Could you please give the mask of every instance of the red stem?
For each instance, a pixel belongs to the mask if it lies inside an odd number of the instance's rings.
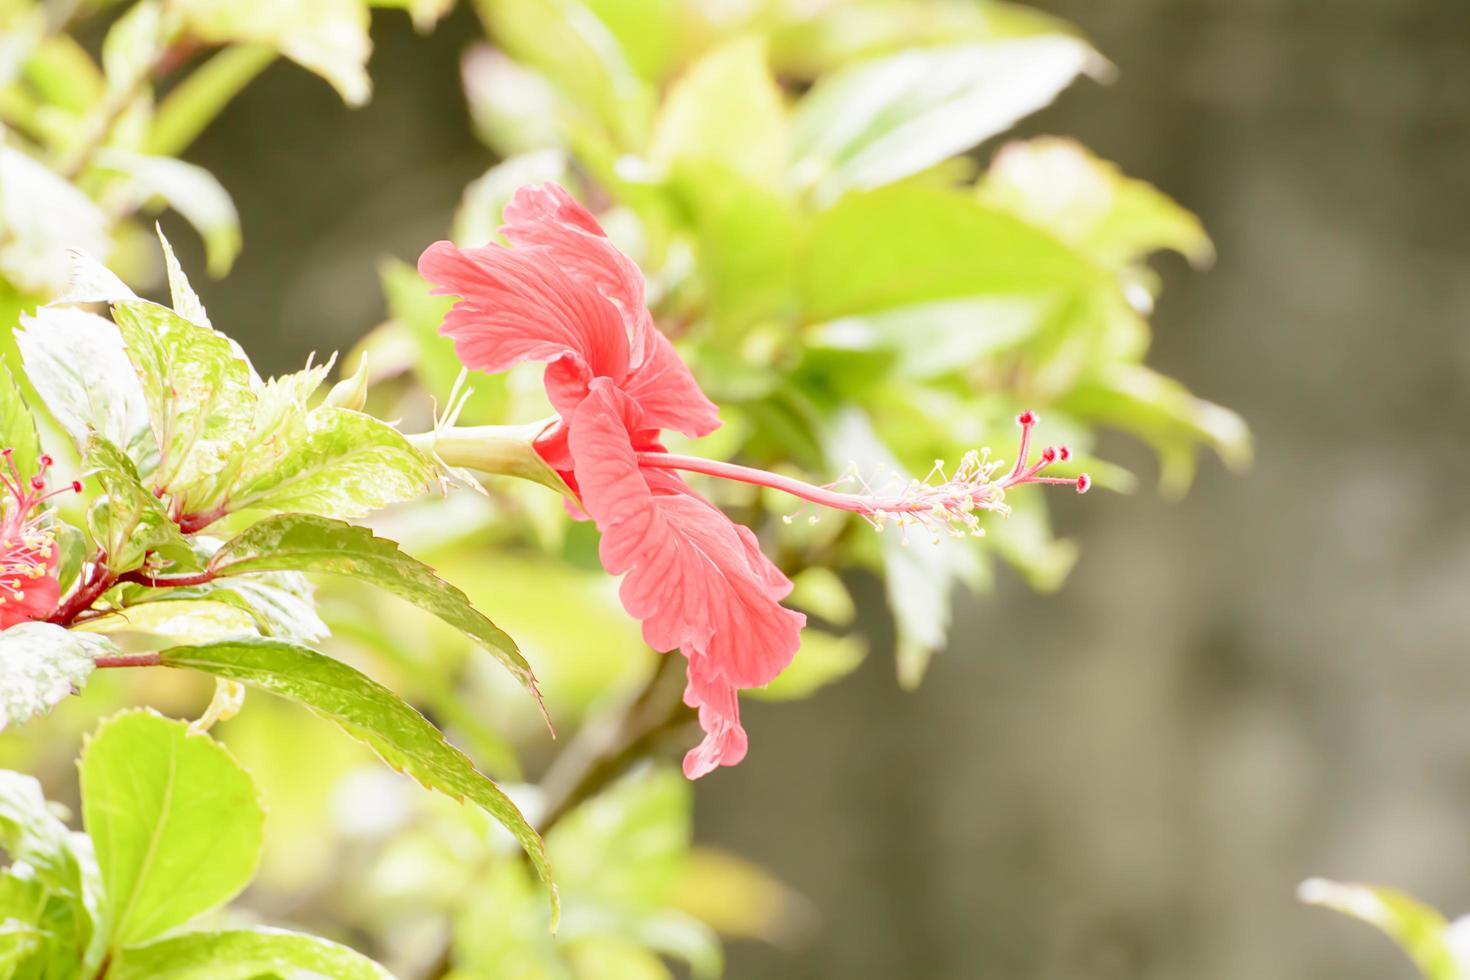
[[[65,602],[61,604],[48,621],[63,626],[69,626],[82,613],[89,609],[115,582],[116,578],[105,566],[103,556],[99,555],[87,580],[79,586]]]
[[[134,583],[154,588],[185,587],[205,584],[216,578],[216,572],[208,569],[199,573],[151,576],[139,569],[118,576],[118,581]]]
[[[159,666],[163,663],[161,653],[145,653],[147,654],[123,655],[98,657],[94,661],[96,668],[117,668]]]

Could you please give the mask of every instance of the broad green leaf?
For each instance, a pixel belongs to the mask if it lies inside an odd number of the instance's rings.
[[[601,125],[624,148],[641,147],[649,125],[653,98],[650,88],[637,76],[617,38],[593,12],[577,0],[478,0],[477,7],[499,48],[540,72],[564,95],[566,110],[573,113],[586,112],[591,118],[584,121]]]
[[[253,572],[290,570],[325,572],[346,575],[372,584],[430,612],[457,629],[493,654],[539,700],[534,675],[512,639],[473,607],[462,591],[437,576],[430,567],[403,553],[395,542],[373,536],[370,530],[332,519],[299,514],[288,514],[262,520],[222,546],[208,565],[219,576],[236,576]]]
[[[70,631],[53,624],[41,622],[27,622],[12,626],[0,633],[0,663],[5,666],[0,672],[0,731],[12,723],[20,724],[48,710],[83,686],[91,673],[97,656],[115,651],[115,646],[103,638]]]
[[[109,222],[97,205],[56,173],[7,143],[4,129],[0,127],[0,227],[6,230],[0,238],[0,274],[22,291],[53,295],[65,287],[69,271],[67,250],[74,248],[104,256],[110,248]]]
[[[82,449],[94,432],[126,451],[143,473],[150,473],[158,460],[157,442],[150,427],[148,401],[125,351],[117,328],[104,318],[75,309],[42,306],[34,316],[21,316],[24,329],[15,336],[24,361],[26,375],[55,419]]]
[[[348,948],[314,936],[266,928],[217,932],[192,932],[122,951],[108,975],[109,980],[256,980],[263,977],[305,978],[318,977],[339,980],[392,980],[392,976],[380,965]]]
[[[1196,462],[1195,446],[1201,442],[1210,447],[1233,469],[1248,467],[1252,454],[1250,431],[1237,413],[1194,396],[1179,383],[1141,365],[1118,365],[1081,383],[1061,400],[1058,407],[1084,421],[1119,428],[1149,443],[1160,458],[1162,488],[1169,493],[1182,493],[1193,479]]]
[[[941,300],[846,317],[824,323],[810,333],[809,344],[812,348],[862,352],[883,351],[893,355],[893,370],[898,377],[923,381],[965,370],[983,359],[1016,347],[1035,334],[1055,305],[1054,298],[1045,295],[987,296]]]
[[[798,106],[794,127],[795,176],[821,204],[830,204],[849,191],[872,189],[921,172],[1005,130],[1022,117],[1046,105],[1096,58],[1090,47],[1080,40],[1062,36],[1041,37],[910,50],[839,71],[820,80]]]
[[[299,511],[331,517],[357,518],[381,507],[421,496],[436,483],[436,468],[396,430],[386,423],[363,413],[323,405],[288,417],[245,457],[226,495],[229,510]]]
[[[908,49],[927,48],[955,43],[1075,33],[1064,21],[1029,7],[992,0],[926,0],[922,4],[904,0],[848,0],[820,5],[784,4],[784,18],[772,26],[773,54],[781,74],[811,79],[861,59],[870,59]]]
[[[85,448],[83,464],[89,475],[101,485],[104,494],[96,500],[88,514],[88,525],[94,541],[107,555],[109,567],[116,572],[125,572],[141,566],[149,552],[157,553],[183,571],[199,567],[192,548],[155,494],[145,487],[131,461],[115,446],[99,436],[93,436]]]
[[[36,472],[40,448],[34,420],[11,373],[2,356],[0,356],[0,449],[10,450],[12,460],[22,478],[28,478]],[[8,472],[8,468],[0,462],[0,472]]]
[[[114,191],[134,208],[140,208],[153,198],[160,198],[187,220],[203,238],[209,272],[218,278],[228,272],[241,248],[241,234],[239,216],[230,195],[213,175],[199,166],[168,157],[150,156],[117,149],[106,149],[97,154],[98,165],[122,175]]]
[[[368,8],[361,0],[313,0],[309,4],[288,0],[256,0],[247,4],[230,0],[183,0],[172,5],[181,12],[190,31],[202,41],[217,43],[243,42],[270,46],[330,82],[349,105],[361,105],[367,101],[372,87],[365,68],[371,49]]]
[[[661,81],[678,52],[680,21],[685,12],[680,0],[584,0],[587,6],[616,38],[628,62],[639,77],[654,83]]]
[[[548,837],[548,850],[569,901],[597,900],[624,913],[649,913],[662,906],[675,884],[690,843],[693,802],[692,786],[673,767],[657,766],[621,780],[567,814]]]
[[[1311,879],[1301,884],[1298,894],[1303,902],[1328,908],[1371,924],[1395,941],[1414,962],[1427,980],[1463,980],[1470,972],[1470,959],[1458,959],[1450,934],[1451,927],[1440,913],[1399,890],[1370,885]]]
[[[1198,218],[1148,183],[1125,176],[1116,165],[1100,159],[1072,139],[1040,138],[1007,145],[1000,151],[978,187],[979,196],[986,204],[1008,211],[1047,230],[1109,268],[1121,268],[1165,247],[1176,251],[1201,266],[1213,259],[1213,247]]]
[[[807,248],[804,288],[809,319],[816,321],[931,302],[979,296],[1050,296],[1060,301],[1080,290],[1114,285],[1109,276],[1050,235],[1005,212],[986,207],[967,193],[906,183],[863,194],[853,194],[817,217]]]
[[[105,915],[110,943],[115,948],[142,943],[227,902],[248,884],[258,863],[263,839],[264,816],[254,783],[223,747],[205,735],[190,734],[188,724],[141,710],[122,713],[104,721],[84,746],[80,765],[84,823],[95,847],[105,891]]]
[[[345,664],[305,648],[279,641],[260,639],[167,649],[160,654],[165,665],[193,669],[256,686],[302,703],[339,723],[349,734],[371,746],[390,766],[457,800],[474,802],[506,827],[522,845],[549,890],[554,929],[560,906],[542,841],[511,800],[429,722],[398,696]]]
[[[759,188],[782,190],[788,165],[788,126],[782,94],[767,66],[764,44],[757,38],[741,38],[730,42],[704,56],[684,73],[671,89],[660,110],[650,152],[653,164],[666,172],[684,166],[713,163]]]

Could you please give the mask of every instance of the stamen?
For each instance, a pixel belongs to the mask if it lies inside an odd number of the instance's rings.
[[[937,543],[944,532],[956,537],[984,535],[978,512],[1009,513],[1003,497],[1008,489],[1027,484],[1069,485],[1084,493],[1091,485],[1090,476],[1058,477],[1040,475],[1053,463],[1071,459],[1071,450],[1065,446],[1045,447],[1034,464],[1029,461],[1030,435],[1038,420],[1034,412],[1026,411],[1016,418],[1022,431],[1017,459],[1005,477],[994,479],[1000,464],[990,459],[988,450],[966,452],[951,475],[947,474],[945,461],[936,459],[924,480],[893,477],[877,491],[850,466],[839,483],[821,487],[752,467],[661,452],[638,452],[638,463],[644,467],[682,470],[778,490],[818,505],[858,514],[881,533],[890,522],[898,524],[905,547],[910,526],[925,527]],[[861,492],[842,492],[835,487],[855,481]],[[785,515],[783,521],[791,524],[794,515]],[[817,523],[812,515],[807,522]]]

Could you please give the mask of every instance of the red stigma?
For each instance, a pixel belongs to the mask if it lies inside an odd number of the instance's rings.
[[[1062,461],[1066,461],[1072,456],[1069,447],[1065,446],[1058,447],[1058,458]]]
[[[71,489],[76,493],[80,494],[83,490],[83,484],[79,481],[73,481],[71,485]]]
[[[39,458],[38,462],[43,467],[49,467],[54,465],[54,460],[51,456],[42,454]]]
[[[45,483],[43,479],[39,476],[33,476],[30,481],[30,486],[37,491],[44,489]]]
[[[1037,423],[1037,417],[1033,411],[1027,410],[1017,416],[1016,422],[1023,427],[1029,427]]]
[[[1057,460],[1059,454],[1057,449],[1053,447],[1047,447],[1041,452],[1040,457],[1044,463],[1049,464]]]
[[[1091,486],[1091,479],[1089,475],[1084,473],[1078,476],[1076,483],[1077,493],[1082,494],[1087,492]]]

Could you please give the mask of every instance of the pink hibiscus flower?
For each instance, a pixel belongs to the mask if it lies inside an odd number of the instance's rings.
[[[50,493],[45,492],[44,475],[53,462],[49,456],[40,457],[40,472],[28,481],[22,479],[13,460],[13,449],[0,450],[9,468],[9,476],[0,473],[0,481],[9,497],[0,504],[0,631],[22,622],[45,619],[56,610],[61,595],[57,574],[59,556],[46,514],[37,511],[43,502],[68,490],[81,492],[80,482]]]
[[[953,475],[934,483],[916,481],[883,493],[844,493],[743,466],[668,453],[659,440],[663,429],[699,438],[719,427],[718,414],[666,337],[658,331],[645,304],[643,274],[608,239],[597,221],[561,187],[522,188],[506,209],[502,233],[512,245],[465,249],[440,241],[423,252],[418,269],[438,293],[460,297],[441,325],[466,367],[494,373],[526,360],[545,361],[545,387],[557,415],[534,442],[537,452],[563,477],[601,533],[600,558],[608,573],[625,576],[619,595],[629,613],[642,621],[645,640],[658,651],[680,650],[688,660],[686,703],[696,708],[706,737],[683,761],[690,779],[742,760],[748,747],[739,716],[737,690],[766,685],[785,668],[798,648],[804,616],[781,605],[792,584],[762,553],[754,534],[701,497],[673,471],[682,470],[778,489],[820,505],[860,514],[875,524],[942,526],[957,533],[980,533],[976,510],[1002,510],[1005,489],[1023,483],[1067,483],[1085,491],[1088,481],[1041,476],[1043,468],[1069,455],[1065,447],[1048,448],[1036,464],[1026,465],[1027,442],[1036,417],[1023,414],[1021,459],[1003,479],[993,479],[997,464],[971,452]]]

